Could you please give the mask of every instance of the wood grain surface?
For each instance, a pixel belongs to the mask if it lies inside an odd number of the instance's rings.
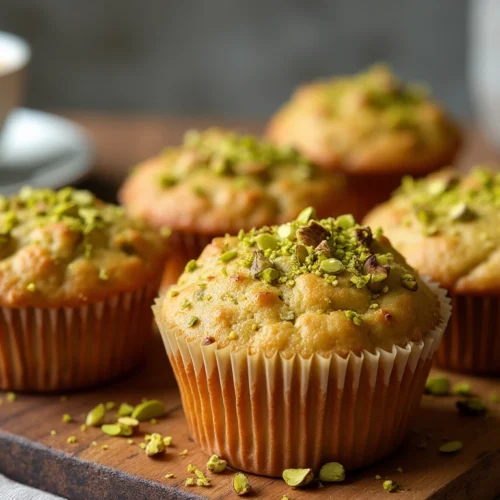
[[[145,364],[129,375],[106,386],[69,395],[67,401],[59,395],[39,395],[18,394],[15,402],[7,402],[4,394],[0,410],[0,472],[14,479],[58,494],[72,500],[127,500],[185,498],[237,498],[231,489],[232,470],[213,477],[213,485],[209,488],[184,486],[187,465],[191,463],[203,470],[208,458],[190,438],[177,389],[161,340],[156,336]],[[280,480],[254,476],[248,476],[254,491],[252,498],[281,498],[286,495],[292,500],[315,498],[323,499],[386,498],[388,494],[375,475],[396,480],[403,487],[397,498],[418,499],[430,498],[461,500],[494,498],[500,491],[500,404],[489,403],[489,417],[460,417],[455,408],[456,397],[438,397],[424,396],[413,429],[404,445],[394,454],[380,463],[361,471],[350,473],[344,483],[320,489],[293,490]],[[117,186],[131,165],[169,145],[177,143],[186,129],[217,124],[254,132],[261,130],[261,124],[234,120],[141,118],[124,116],[66,112],[62,114],[85,126],[96,143],[97,165],[85,185],[107,199],[115,197]],[[88,411],[98,403],[107,401],[137,403],[144,397],[163,399],[168,409],[167,415],[155,424],[144,423],[131,446],[124,438],[109,438],[96,428],[79,430]],[[470,133],[460,163],[462,169],[475,162],[492,161],[500,157],[476,133]],[[148,458],[138,446],[145,433],[153,432],[173,436],[174,445],[162,458]],[[475,393],[487,399],[494,392],[500,393],[500,381],[450,374],[451,381],[466,380],[471,382]],[[438,453],[438,447],[448,439],[458,439],[464,442],[464,450],[448,456]],[[61,420],[64,413],[70,413],[75,421],[66,425]],[[68,436],[77,436],[76,444],[67,444]],[[427,449],[418,449],[422,441],[427,442]],[[176,478],[164,479],[166,473],[173,473]],[[178,455],[184,449],[188,450],[187,456]],[[113,421],[114,415],[110,411],[108,418]]]
[[[176,385],[160,338],[156,337],[145,365],[128,376],[105,387],[69,395],[66,401],[58,395],[41,396],[18,394],[15,403],[5,401],[0,407],[0,471],[15,479],[59,494],[72,500],[105,499],[135,500],[180,498],[195,495],[211,498],[236,498],[231,489],[232,470],[218,475],[207,474],[213,479],[213,486],[209,488],[183,486],[188,474],[186,468],[190,462],[203,470],[208,458],[190,438]],[[320,489],[292,490],[281,480],[248,475],[256,498],[280,498],[286,494],[292,500],[311,498],[383,498],[387,495],[376,475],[393,479],[401,484],[403,490],[399,495],[409,500],[426,498],[489,499],[500,491],[500,404],[489,403],[490,413],[488,417],[460,417],[455,408],[456,397],[440,397],[424,396],[420,410],[407,441],[395,454],[378,464],[362,471],[349,474],[345,483]],[[143,397],[160,399],[166,402],[167,415],[155,424],[143,423],[134,439],[135,444],[129,445],[126,438],[107,437],[97,428],[79,429],[88,411],[102,401],[138,403]],[[173,437],[174,445],[161,458],[149,458],[138,446],[145,433],[157,432]],[[500,393],[499,380],[466,377],[473,387],[474,392],[486,399],[495,391]],[[446,441],[458,439],[464,443],[464,450],[449,456],[438,453],[438,447]],[[69,424],[62,423],[62,416],[67,412],[75,419]],[[77,436],[76,444],[67,444],[68,436]],[[109,411],[107,419],[114,422],[116,411]],[[465,377],[449,374],[452,381],[459,381]],[[422,440],[427,443],[427,450],[418,449]],[[164,479],[166,473],[174,473],[176,478]],[[184,449],[188,450],[187,456],[178,455]],[[57,430],[53,437],[50,430]]]

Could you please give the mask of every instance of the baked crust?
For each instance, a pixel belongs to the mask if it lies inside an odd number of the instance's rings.
[[[24,188],[16,195],[8,198],[0,196],[0,305],[6,307],[71,307],[100,301],[118,293],[135,290],[158,277],[164,266],[167,251],[165,238],[142,222],[130,219],[120,207],[104,203],[93,196],[90,192],[65,188],[59,191],[44,189]]]
[[[491,171],[476,169],[461,178],[449,169],[432,175],[421,181],[408,181],[391,200],[377,207],[367,215],[364,222],[374,227],[381,227],[394,245],[421,274],[429,276],[449,290],[457,294],[496,295],[500,293],[500,192],[500,175]],[[441,194],[435,186],[445,185],[451,181],[455,184]],[[456,219],[454,214],[460,207],[467,216]],[[429,218],[421,210],[429,210]],[[469,212],[464,212],[465,206]]]
[[[177,285],[159,299],[156,317],[164,329],[176,329],[192,341],[217,342],[217,347],[247,348],[250,352],[263,351],[267,353],[280,352],[285,356],[337,353],[344,356],[351,352],[371,351],[380,348],[390,351],[394,345],[405,346],[409,341],[421,341],[440,321],[439,305],[435,296],[393,248],[384,236],[372,238],[368,230],[352,224],[342,230],[340,218],[315,221],[296,221],[285,226],[293,229],[289,232],[276,228],[266,228],[236,237],[215,238],[205,249],[197,261],[188,266]],[[366,264],[374,255],[376,272],[386,273],[380,282],[376,282]],[[309,254],[303,265],[297,264],[297,248],[306,246]],[[327,259],[330,264],[340,266],[337,270],[320,263],[325,260],[322,251],[340,257]],[[311,240],[305,239],[303,228],[316,231]],[[274,249],[259,250],[261,243],[270,244]],[[382,270],[376,259],[389,263]],[[403,281],[409,277],[413,286],[404,286]],[[363,234],[370,235],[364,242],[358,239]],[[260,268],[255,255],[264,262]],[[278,235],[291,233],[285,239]],[[323,237],[321,244],[315,245]]]
[[[309,158],[326,169],[344,171],[350,174],[375,173],[404,173],[419,174],[426,173],[451,163],[460,147],[461,139],[458,127],[445,113],[441,106],[427,98],[422,88],[411,84],[405,85],[384,65],[377,65],[364,72],[353,76],[332,78],[309,83],[298,88],[291,98],[271,119],[268,125],[267,134],[271,141],[279,145],[290,145],[298,148]]]
[[[121,188],[119,198],[131,215],[144,218],[156,226],[170,226],[174,231],[208,235],[236,234],[240,228],[245,229],[284,222],[294,219],[303,208],[313,204],[319,214],[323,216],[342,213],[345,209],[345,181],[343,175],[330,175],[313,166],[298,153],[289,149],[279,149],[250,136],[239,136],[226,130],[210,129],[201,133],[188,134],[182,146],[165,152],[138,165]],[[167,183],[161,181],[166,177]]]

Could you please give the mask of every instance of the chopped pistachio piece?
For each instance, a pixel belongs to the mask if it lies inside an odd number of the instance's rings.
[[[119,417],[118,419],[118,423],[121,424],[125,425],[132,428],[137,428],[140,424],[139,420],[136,419],[131,417]]]
[[[134,410],[133,406],[127,403],[121,403],[118,410],[118,416],[121,417],[126,417],[131,415]]]
[[[50,433],[51,436],[56,436],[57,434],[56,430],[51,430]]]
[[[380,480],[381,478],[381,476],[377,474],[375,477],[376,480]]]
[[[87,430],[88,426],[86,424],[82,424],[80,427],[80,429],[83,433],[84,432]]]
[[[166,412],[164,403],[158,400],[149,400],[137,405],[132,413],[131,417],[136,419],[140,421],[147,421],[153,418],[157,418],[163,416]]]
[[[345,469],[340,463],[336,462],[331,462],[323,465],[320,470],[319,475],[319,479],[324,482],[340,482],[344,481],[345,477]]]
[[[188,451],[189,450],[186,449],[182,450],[180,453],[179,451],[179,456],[186,456],[188,455]]]
[[[97,426],[101,425],[104,419],[105,415],[105,406],[101,403],[91,410],[87,415],[85,422],[87,426]]]
[[[216,455],[212,455],[208,461],[206,465],[207,469],[213,472],[218,473],[222,472],[226,469],[227,465],[227,463],[225,460],[221,459]]]
[[[460,415],[467,416],[481,416],[486,415],[487,409],[483,402],[480,398],[470,398],[461,401],[457,401],[456,404],[457,409]]]
[[[257,236],[256,241],[258,247],[262,250],[268,250],[268,249],[272,250],[276,248],[278,244],[276,238],[271,235],[267,233],[262,233]]]
[[[164,478],[166,479],[175,478],[175,475],[172,473],[168,473],[166,474],[165,474]]]
[[[67,443],[72,444],[76,443],[77,441],[77,440],[76,436],[69,436],[67,439]]]
[[[227,262],[237,257],[238,253],[237,251],[233,250],[223,253],[219,258],[219,260],[222,262]]]
[[[111,411],[112,410],[116,407],[116,403],[112,401],[109,401],[105,403],[105,408],[107,411]]]
[[[28,284],[26,288],[27,288],[27,290],[31,292],[35,292],[36,291],[36,287],[35,283],[32,283],[32,282]]]
[[[247,477],[242,473],[238,473],[233,476],[233,490],[238,496],[242,496],[246,495],[251,492],[251,487]]]
[[[64,423],[68,423],[72,422],[72,418],[71,415],[67,414],[64,414],[62,417],[62,422]]]
[[[166,447],[170,447],[172,444],[172,437],[170,436],[164,436],[163,438],[163,442]]]
[[[7,401],[11,403],[15,402],[17,397],[15,393],[13,392],[7,392],[6,397]]]
[[[439,451],[442,453],[453,453],[457,452],[463,448],[463,443],[460,441],[456,440],[454,441],[450,441],[444,444],[439,447]]]
[[[185,482],[185,486],[195,486],[196,482],[195,484],[195,479],[192,477],[188,478],[187,478]]]
[[[308,484],[313,480],[314,476],[313,471],[309,468],[304,468],[300,469],[284,469],[282,476],[286,484],[292,487],[298,488],[304,486]]]
[[[199,319],[198,317],[193,315],[193,316],[190,317],[188,321],[188,327],[193,327],[197,325],[199,321]]]
[[[129,427],[122,424],[103,424],[101,427],[102,432],[110,436],[125,436],[127,437],[133,435],[133,429]]]
[[[301,211],[296,220],[300,223],[303,224],[307,224],[310,220],[315,218],[316,217],[316,213],[314,208],[312,207],[307,207]]]
[[[145,450],[147,456],[152,456],[160,454],[165,451],[165,446],[162,439],[161,434],[153,433],[150,440],[148,442]]]
[[[273,268],[269,268],[264,270],[261,274],[261,276],[266,282],[271,284],[273,282],[278,279],[280,275],[279,271]]]
[[[103,451],[104,450],[105,451],[109,449],[109,446],[107,444],[103,444],[101,447]]]
[[[346,214],[338,217],[337,218],[337,224],[343,229],[348,229],[354,227],[356,224],[354,217],[350,214]]]
[[[280,226],[279,225],[277,232],[278,236],[282,239],[292,239],[295,233],[293,228],[291,224],[284,224]]]
[[[476,214],[465,202],[460,202],[451,208],[449,213],[451,221],[456,221],[465,222],[470,221],[476,218]]]
[[[432,376],[427,379],[425,387],[425,392],[432,395],[437,396],[444,396],[449,394],[450,386],[449,379],[443,376]]]
[[[394,481],[392,480],[385,480],[383,483],[383,489],[388,492],[394,492],[398,490],[399,489],[399,485]]]
[[[415,291],[418,290],[418,283],[416,279],[413,275],[409,274],[404,274],[401,278],[401,285],[405,288],[411,291]]]
[[[469,382],[463,381],[462,382],[456,383],[453,387],[453,393],[460,396],[469,396],[471,393],[471,385]]]
[[[329,274],[336,274],[340,273],[345,270],[345,268],[341,261],[337,259],[333,258],[323,260],[320,264],[320,269],[325,272]]]
[[[128,439],[127,442],[127,444],[131,445],[135,444],[135,441],[132,439]]]

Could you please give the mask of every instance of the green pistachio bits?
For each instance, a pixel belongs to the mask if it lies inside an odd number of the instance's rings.
[[[383,489],[388,492],[394,492],[398,490],[399,489],[399,485],[394,481],[392,480],[385,480],[383,483]]]
[[[226,262],[230,261],[238,256],[238,252],[234,250],[233,250],[223,253],[219,258],[219,260],[222,262]]]
[[[119,417],[126,417],[131,415],[134,410],[133,406],[127,403],[121,403],[119,407],[118,412]]]
[[[88,414],[86,418],[85,424],[88,426],[99,426],[104,419],[105,413],[106,411],[104,405],[101,403],[91,410]]]
[[[313,480],[314,476],[313,471],[309,468],[304,468],[300,469],[284,469],[282,476],[284,480],[287,485],[295,488],[299,488],[307,485]]]
[[[295,233],[294,229],[293,228],[290,224],[284,224],[280,226],[279,225],[277,232],[278,236],[282,239],[292,239]]]
[[[246,495],[251,492],[251,487],[247,477],[242,473],[238,473],[233,476],[233,480],[232,482],[234,491],[238,496],[242,496]]]
[[[307,207],[299,214],[296,220],[300,223],[303,224],[307,224],[310,220],[315,218],[316,217],[316,213],[314,208],[312,207]]]
[[[142,403],[135,407],[134,411],[132,412],[131,417],[136,419],[140,421],[148,421],[153,418],[157,418],[163,416],[166,412],[164,403],[160,401],[156,400],[149,400]]]
[[[145,450],[147,456],[152,456],[160,454],[165,451],[165,445],[162,438],[160,434],[152,433],[150,437]]]
[[[453,386],[453,393],[460,396],[470,396],[471,394],[471,384],[465,381],[457,383]]]
[[[340,463],[336,462],[331,462],[323,465],[320,470],[319,475],[319,479],[324,482],[340,482],[344,481],[345,477],[345,469]]]
[[[462,401],[457,401],[456,404],[457,409],[460,415],[465,416],[484,416],[487,412],[487,408],[483,402],[480,398],[470,398]]]
[[[437,396],[443,396],[448,395],[450,390],[450,386],[449,379],[443,376],[432,376],[427,379],[425,387],[425,392],[432,395]]]
[[[342,215],[337,218],[337,224],[343,229],[348,229],[354,227],[356,223],[354,217],[350,214],[345,214],[347,215]]]
[[[463,447],[463,443],[460,441],[455,440],[457,441],[450,441],[446,443],[439,447],[439,451],[442,453],[454,453],[460,451]]]
[[[212,455],[208,461],[206,465],[207,469],[211,471],[216,473],[220,473],[224,471],[225,470],[227,466],[227,462],[226,461],[221,459],[216,455]]]
[[[137,419],[130,417],[119,417],[117,422],[124,425],[132,428],[136,428],[138,427],[140,423]]]
[[[331,274],[337,274],[342,272],[345,268],[341,261],[334,258],[330,258],[330,259],[323,260],[320,264],[320,269],[326,273]]]
[[[123,436],[130,437],[133,433],[133,429],[127,426],[120,424],[105,424],[101,426],[102,432],[109,436]]]
[[[262,233],[257,236],[256,239],[257,246],[262,250],[272,250],[276,248],[278,244],[276,238],[275,238],[271,235],[266,233]]]

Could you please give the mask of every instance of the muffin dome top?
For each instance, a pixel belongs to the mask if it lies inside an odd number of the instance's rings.
[[[500,174],[484,168],[475,168],[467,175],[461,176],[450,170],[441,171],[423,180],[405,178],[400,188],[389,201],[373,210],[366,218],[368,224],[382,227],[395,246],[415,268],[456,292],[477,293],[500,293],[500,193]]]
[[[268,135],[275,144],[295,146],[311,159],[327,169],[340,169],[353,173],[370,171],[376,173],[428,171],[450,163],[458,148],[460,140],[457,128],[446,116],[442,108],[428,98],[426,89],[420,85],[402,83],[385,65],[375,65],[366,71],[353,76],[332,78],[309,83],[299,88],[288,103],[272,118],[268,127]]]
[[[122,208],[98,200],[88,191],[65,188],[58,191],[25,187],[17,195],[10,197],[0,196],[0,304],[9,307],[49,307],[72,306],[98,301],[113,294],[135,289],[154,278],[160,273],[165,259],[166,243],[164,237],[141,222],[132,220],[126,216]]]
[[[251,351],[281,352],[284,356],[338,353],[345,356],[350,350],[358,353],[364,349],[371,351],[378,347],[388,350],[395,344],[403,346],[410,341],[420,341],[440,320],[437,298],[381,234],[373,235],[369,227],[356,225],[351,215],[315,221],[312,209],[305,209],[294,222],[240,233],[237,237],[216,238],[204,251],[198,260],[189,262],[178,283],[159,299],[157,318],[165,328],[173,328],[191,340],[209,344],[217,341],[218,347],[247,348]]]
[[[249,229],[254,226],[283,222],[295,218],[303,208],[313,204],[323,215],[330,215],[343,194],[343,176],[334,176],[323,173],[292,148],[278,148],[253,136],[241,135],[221,129],[209,129],[203,132],[190,131],[186,134],[183,144],[177,148],[168,149],[162,154],[139,165],[121,188],[120,197],[130,214],[143,217],[155,225],[168,225],[176,230],[212,235],[235,233],[242,227]]]

